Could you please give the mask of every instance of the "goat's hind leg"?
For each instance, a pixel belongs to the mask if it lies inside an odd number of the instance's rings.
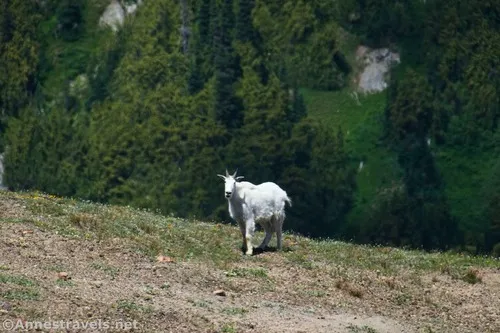
[[[260,249],[264,250],[268,245],[272,237],[272,223],[274,222],[270,221],[272,222],[267,222],[262,224],[262,226],[265,232],[265,236],[262,242],[259,246]]]
[[[277,250],[281,250],[282,248],[282,229],[284,221],[285,216],[284,215],[280,215],[276,222],[275,229],[276,227],[277,246]]]

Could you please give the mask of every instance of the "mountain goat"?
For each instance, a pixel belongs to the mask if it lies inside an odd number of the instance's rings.
[[[291,207],[291,201],[286,192],[274,183],[268,182],[257,185],[247,182],[238,182],[243,176],[236,177],[237,170],[233,175],[229,175],[226,168],[226,176],[218,174],[225,182],[225,197],[228,201],[229,210],[230,216],[238,223],[243,239],[243,249],[247,255],[253,255],[252,237],[255,230],[255,223],[261,224],[266,234],[259,248],[264,249],[268,244],[274,231],[276,233],[277,241],[277,248],[281,250],[282,244],[282,228],[285,217],[285,203],[287,202]]]

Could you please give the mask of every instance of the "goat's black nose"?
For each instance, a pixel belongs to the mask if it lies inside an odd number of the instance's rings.
[[[226,196],[230,196],[231,194],[231,192],[225,192],[226,194]]]

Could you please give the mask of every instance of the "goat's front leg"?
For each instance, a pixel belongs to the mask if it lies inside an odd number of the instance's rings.
[[[240,231],[242,235],[242,248],[243,252],[245,252],[247,251],[246,240],[246,230],[245,223],[243,222],[238,221],[238,224],[240,228]]]
[[[254,233],[255,229],[255,223],[253,219],[252,217],[252,219],[248,219],[246,222],[246,232],[245,236],[246,246],[246,255],[251,255],[253,254],[252,237]]]

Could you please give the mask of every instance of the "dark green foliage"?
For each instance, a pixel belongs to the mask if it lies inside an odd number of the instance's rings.
[[[212,28],[214,22],[211,13],[211,9],[213,5],[214,7],[215,0],[201,0],[201,4],[199,8],[197,23],[198,31],[198,37],[202,44],[209,45],[211,44],[212,36],[213,29]]]
[[[40,138],[40,131],[38,127],[39,116],[34,111],[32,107],[28,106],[20,111],[19,118],[10,118],[8,129],[5,135],[5,140],[8,144],[9,148],[5,152],[4,162],[5,166],[4,181],[6,185],[10,188],[18,190],[33,188],[37,187],[36,170],[41,159],[40,152],[36,150],[36,145]]]
[[[36,88],[35,73],[38,63],[39,44],[36,34],[37,25],[40,20],[39,9],[37,2],[33,0],[7,0],[1,2],[0,7],[0,130],[0,134],[2,134],[7,122],[7,117],[17,116],[20,109],[27,105]]]
[[[289,120],[294,123],[297,122],[307,115],[307,111],[305,103],[303,97],[302,93],[297,89],[295,89],[291,90],[292,94],[293,103],[289,113]]]
[[[255,4],[255,0],[238,0],[238,13],[236,21],[236,39],[242,42],[253,42],[255,38],[255,31],[253,26],[252,17],[252,11]]]
[[[188,79],[188,90],[190,94],[194,94],[198,93],[213,74],[214,70],[214,34],[217,22],[216,7],[216,0],[201,0],[199,7],[194,9],[196,14],[195,24],[193,28],[196,32],[191,39],[191,56],[190,67]]]
[[[235,96],[235,84],[240,76],[239,62],[233,47],[234,20],[233,5],[232,0],[223,0],[222,7],[217,17],[214,35],[214,51],[215,99],[214,112],[216,121],[230,129],[237,128],[241,126],[243,116],[242,111],[241,100]]]
[[[188,90],[189,94],[193,95],[199,92],[203,88],[205,81],[202,72],[200,56],[195,55],[192,60],[190,65],[188,81]]]
[[[436,102],[435,109],[447,115],[443,125],[447,125],[454,121],[453,126],[461,126],[464,130],[454,135],[449,135],[449,139],[460,144],[464,143],[475,145],[484,140],[483,134],[484,130],[495,130],[498,126],[498,119],[500,115],[500,75],[496,75],[495,71],[500,65],[500,49],[494,46],[500,42],[498,18],[500,14],[496,1],[478,1],[462,2],[457,0],[445,3],[433,2],[429,10],[430,14],[427,20],[425,42],[432,51],[428,53],[429,73],[429,82],[435,87],[434,98]],[[444,19],[445,24],[438,24],[437,17]]]
[[[83,2],[80,0],[75,1],[73,0],[63,0],[59,5],[57,9],[57,19],[58,23],[57,32],[64,40],[69,41],[73,41],[77,40],[80,36],[84,28],[83,16],[82,12],[83,8]]]
[[[112,40],[108,49],[103,49],[92,56],[87,71],[87,76],[89,80],[90,91],[89,96],[85,104],[86,109],[90,109],[95,102],[102,101],[110,95],[109,86],[113,76],[114,71],[118,65],[124,52],[124,48],[123,47],[125,43],[123,31],[119,31],[117,34],[116,39]]]
[[[487,180],[483,186],[481,193],[484,199],[485,197],[483,209],[483,218],[486,222],[483,232],[484,236],[483,251],[487,253],[495,253],[499,255],[500,233],[500,159],[497,160],[491,171]]]
[[[424,27],[425,9],[425,2],[418,0],[401,1],[385,0],[346,0],[339,3],[339,14],[344,25],[364,37],[364,42],[371,46],[375,47],[384,46],[393,43],[407,40],[418,44],[418,40],[422,35],[421,31]],[[413,49],[418,52],[418,47]]]
[[[293,145],[301,146],[294,154],[299,161],[298,165],[304,164],[304,169],[290,168],[286,175],[291,178],[285,181],[297,207],[289,215],[290,225],[294,230],[317,237],[326,237],[339,236],[345,222],[345,217],[353,205],[353,196],[355,188],[355,174],[353,166],[349,162],[349,157],[345,150],[342,132],[339,128],[336,134],[326,127],[309,124],[310,128],[314,134],[300,144],[294,140],[301,139],[303,128],[297,128],[299,138],[292,137]]]
[[[500,243],[496,243],[494,247],[493,246],[492,255],[497,258],[500,258]]]
[[[7,148],[5,156],[5,181],[8,186],[17,189],[26,189],[33,188],[44,191],[48,191],[67,196],[74,195],[83,181],[80,175],[84,168],[84,159],[87,148],[87,142],[86,131],[88,127],[85,114],[76,114],[68,112],[64,109],[49,110],[33,112],[32,106],[23,110],[18,120],[14,118],[10,120],[6,138]]]
[[[281,80],[292,86],[297,86],[328,90],[339,89],[346,85],[346,81],[349,70],[343,63],[338,64],[339,57],[335,58],[335,54],[340,53],[339,45],[340,35],[339,27],[334,20],[335,12],[335,3],[325,1],[270,1],[256,0],[253,15],[253,20],[256,31],[263,41],[263,52],[267,68],[278,74]]]

